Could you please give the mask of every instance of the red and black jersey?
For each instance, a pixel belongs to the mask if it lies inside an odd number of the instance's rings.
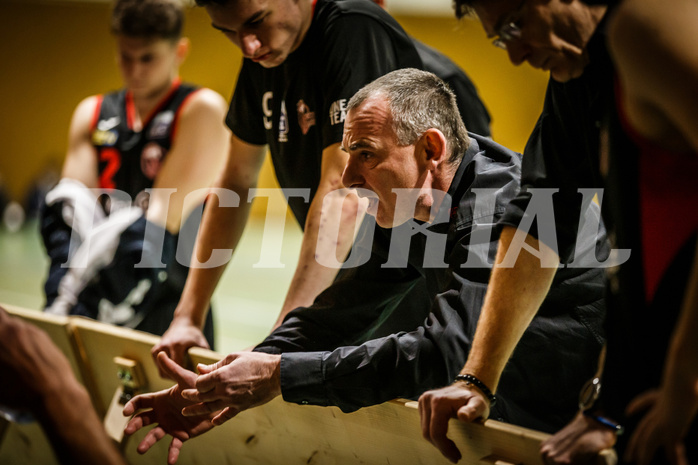
[[[697,153],[676,151],[667,147],[663,140],[649,140],[636,130],[628,118],[622,97],[623,88],[617,80],[615,105],[610,108],[605,139],[607,150],[607,187],[604,202],[616,248],[630,250],[631,254],[625,262],[609,271],[607,329],[607,351],[600,408],[612,418],[625,426],[626,432],[614,446],[621,455],[639,420],[638,416],[626,416],[625,407],[640,393],[660,387],[669,349],[689,285],[689,280],[698,239],[698,195],[694,186],[695,173],[698,168]],[[697,463],[694,459],[698,453],[698,422],[694,422],[684,441],[690,463]]]
[[[98,171],[100,188],[109,189],[116,189],[126,192],[136,204],[144,206],[145,195],[143,190],[152,186],[162,164],[172,144],[177,126],[178,117],[185,101],[199,88],[181,83],[176,79],[169,92],[156,107],[154,111],[143,120],[143,125],[139,132],[134,130],[135,110],[132,94],[125,89],[104,95],[100,95],[91,126],[90,137],[99,157]]]

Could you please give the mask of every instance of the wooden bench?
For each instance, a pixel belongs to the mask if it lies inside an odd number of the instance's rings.
[[[430,444],[422,438],[416,402],[397,400],[345,414],[335,407],[301,406],[284,402],[280,397],[270,403],[244,412],[223,425],[185,443],[178,463],[185,464],[411,464],[437,465],[450,463]],[[68,357],[76,373],[90,391],[97,410],[105,419],[108,431],[119,440],[124,421],[120,413],[122,392],[131,389],[137,392],[159,390],[171,386],[172,382],[160,378],[149,352],[157,340],[156,336],[80,318],[58,318],[38,312],[4,306],[8,311],[37,325],[46,331]],[[539,453],[540,443],[549,436],[539,432],[491,420],[482,423],[466,424],[452,419],[448,432],[463,454],[462,464],[542,464]],[[53,464],[50,448],[37,425],[11,425],[0,428],[0,463],[23,464]],[[123,439],[122,448],[130,464],[165,464],[169,439],[164,439],[143,456],[136,452],[136,445],[146,432],[142,431],[132,437]],[[189,353],[192,363],[212,363],[222,358],[222,354],[202,349],[191,349]],[[599,458],[599,463],[615,464],[614,451],[604,451]]]

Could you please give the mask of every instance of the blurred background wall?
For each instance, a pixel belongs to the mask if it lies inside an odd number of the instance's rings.
[[[71,114],[78,102],[86,96],[119,88],[121,83],[115,60],[114,44],[108,29],[109,1],[0,0],[0,155],[0,175],[11,198],[21,201],[29,184],[47,167],[60,168],[64,157]],[[410,34],[445,53],[465,69],[477,86],[493,117],[493,132],[495,140],[517,151],[521,150],[540,110],[547,76],[525,65],[516,69],[509,64],[505,52],[491,46],[478,22],[474,20],[457,21],[442,2],[433,2],[441,8],[421,13],[415,3],[407,0],[390,0],[388,8]],[[241,53],[218,32],[211,28],[204,9],[194,7],[189,10],[185,30],[192,43],[191,53],[181,70],[183,79],[214,89],[227,99],[231,96],[241,61]],[[268,164],[264,172],[263,185],[272,186],[275,182]]]

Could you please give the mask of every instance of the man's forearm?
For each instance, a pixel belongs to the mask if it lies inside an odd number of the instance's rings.
[[[66,464],[126,464],[124,460],[106,433],[93,408],[87,391],[73,378],[63,373],[65,381],[59,390],[45,393],[43,405],[40,412],[35,412],[41,423],[47,436],[51,442],[59,461]]]
[[[558,268],[541,266],[541,260],[522,249],[513,267],[494,267],[468,359],[462,373],[473,374],[491,389],[495,390],[505,366],[520,339],[547,295]],[[508,252],[517,229],[505,226],[500,238],[497,255],[496,264],[500,264]],[[526,243],[539,250],[548,263],[559,261],[554,251],[530,236],[526,236]]]
[[[295,308],[310,306],[318,295],[332,283],[338,273],[338,268],[325,266],[320,263],[342,262],[348,254],[355,236],[354,231],[361,222],[365,212],[363,204],[353,193],[346,196],[333,194],[328,188],[318,191],[310,205],[298,264],[279,317],[274,327],[278,327],[289,312]],[[333,234],[338,229],[327,226],[339,224],[337,237]]]
[[[219,202],[210,198],[205,208],[195,246],[189,273],[180,301],[174,316],[174,321],[185,321],[201,328],[204,323],[210,300],[224,271],[228,261],[221,265],[209,267],[205,263],[212,258],[213,251],[221,248],[224,254],[234,250],[241,237],[250,212],[250,206],[246,201],[247,195],[246,191],[239,190],[240,202],[237,207],[220,207]]]

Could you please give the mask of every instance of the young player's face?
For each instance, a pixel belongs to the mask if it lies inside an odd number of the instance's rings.
[[[177,50],[177,44],[169,40],[136,38],[120,35],[117,39],[117,60],[126,87],[137,97],[147,97],[157,93],[168,87],[177,74],[180,61]]]
[[[308,29],[312,18],[312,0],[231,0],[225,5],[210,5],[205,7],[212,20],[212,26],[224,33],[225,36],[241,49],[244,57],[249,58],[267,68],[276,67],[285,61],[289,54],[299,47]]]
[[[342,147],[350,155],[342,177],[345,187],[366,189],[376,194],[369,196],[368,213],[375,216],[377,224],[385,228],[395,227],[414,217],[421,206],[419,195],[407,205],[398,204],[397,195],[392,189],[414,189],[417,193],[424,182],[426,171],[424,166],[420,166],[414,145],[404,146],[398,145],[396,136],[391,124],[391,118],[387,103],[382,97],[371,97],[348,113],[345,121]],[[359,196],[366,196],[364,192],[358,191]]]
[[[578,0],[478,0],[473,6],[488,36],[494,39],[501,39],[500,43],[505,46],[511,62],[517,66],[526,61],[533,67],[550,72],[553,79],[562,82],[578,77],[582,74],[589,60],[586,46],[598,23],[605,7],[590,7]]]

